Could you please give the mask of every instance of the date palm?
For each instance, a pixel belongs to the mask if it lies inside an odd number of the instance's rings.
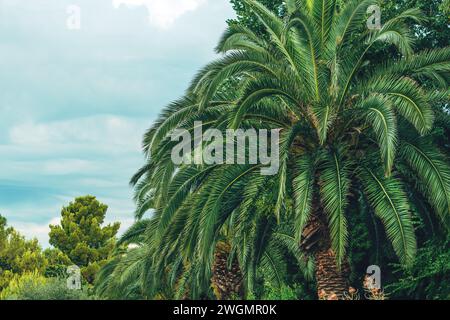
[[[412,213],[418,210],[406,193],[407,188],[416,189],[424,195],[445,228],[449,227],[450,199],[450,168],[448,158],[434,146],[428,134],[433,126],[434,117],[433,106],[440,101],[448,101],[448,86],[450,70],[450,48],[414,53],[411,33],[407,23],[421,23],[420,11],[411,9],[388,21],[378,30],[368,30],[366,26],[367,10],[374,0],[350,0],[341,8],[332,0],[287,1],[288,15],[282,20],[255,0],[244,0],[264,26],[270,39],[260,38],[250,30],[238,24],[230,26],[220,41],[217,50],[223,56],[205,67],[194,79],[185,97],[166,108],[144,137],[144,148],[149,160],[131,181],[135,184],[139,215],[153,208],[158,219],[158,229],[156,274],[161,274],[172,261],[195,270],[195,281],[200,286],[211,279],[215,246],[225,232],[247,280],[253,278],[254,264],[259,258],[249,253],[257,238],[265,245],[264,231],[256,227],[264,217],[253,205],[263,198],[270,203],[271,213],[277,222],[292,226],[297,249],[315,258],[319,296],[343,295],[347,288],[346,263],[348,238],[347,215],[349,199],[362,190],[364,199],[384,225],[386,233],[401,263],[407,266],[413,262],[416,251],[416,242]],[[265,177],[259,174],[260,165],[209,165],[176,167],[170,160],[171,150],[175,144],[168,135],[175,128],[194,130],[194,121],[203,121],[205,128],[281,128],[280,149],[280,171],[274,176]],[[397,58],[380,62],[367,59],[381,42],[397,49]],[[254,230],[252,240],[248,230]],[[251,279],[246,287],[251,291]]]
[[[100,270],[94,284],[95,293],[102,298],[111,299],[129,300],[134,299],[142,299],[146,297],[144,289],[144,280],[142,276],[146,259],[150,251],[147,242],[146,231],[150,231],[155,222],[150,219],[141,219],[133,224],[118,240],[112,257]]]

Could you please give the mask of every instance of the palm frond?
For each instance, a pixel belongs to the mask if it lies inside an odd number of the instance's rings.
[[[373,208],[376,214],[381,220],[385,227],[387,235],[392,244],[394,249],[402,264],[409,266],[414,260],[416,249],[416,241],[413,224],[411,218],[409,202],[400,181],[394,177],[384,177],[375,171],[367,168],[361,170],[359,175],[369,202]]]

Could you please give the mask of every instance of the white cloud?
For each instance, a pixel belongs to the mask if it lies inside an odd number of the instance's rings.
[[[139,150],[141,138],[148,121],[115,116],[94,116],[68,120],[58,121],[43,123],[37,123],[30,121],[18,124],[10,129],[9,136],[12,144],[31,148],[50,147],[55,145],[68,144],[74,145],[78,144],[82,144],[86,146],[94,145],[102,150],[113,148],[112,149],[123,151],[134,151]]]
[[[107,115],[100,115],[66,120],[43,122],[28,120],[13,125],[8,131],[6,144],[0,144],[0,176],[4,179],[15,179],[22,176],[22,182],[27,181],[31,183],[30,178],[37,183],[51,185],[56,182],[59,188],[78,185],[91,190],[95,188],[102,190],[106,187],[121,189],[128,186],[127,182],[133,171],[141,164],[141,146],[142,136],[150,122],[146,119]],[[72,175],[72,179],[60,181],[58,177]],[[52,177],[57,180],[47,180]]]
[[[28,239],[32,239],[36,238],[39,242],[39,243],[45,247],[48,247],[48,234],[50,231],[49,225],[60,225],[60,217],[56,217],[45,223],[40,224],[36,223],[19,222],[13,224],[14,228],[17,230]]]
[[[171,26],[175,21],[178,18],[187,12],[196,10],[199,6],[208,0],[113,0],[113,6],[118,9],[123,4],[129,7],[144,6],[147,8],[149,15],[149,22],[154,25],[160,28],[165,29]]]
[[[50,160],[43,163],[43,174],[60,175],[65,175],[74,173],[89,172],[95,172],[96,169],[98,169],[93,163],[85,160],[77,159],[61,159],[57,160]]]

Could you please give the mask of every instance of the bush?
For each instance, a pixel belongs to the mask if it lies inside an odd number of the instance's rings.
[[[20,295],[31,287],[39,287],[44,285],[48,280],[37,271],[33,272],[28,272],[21,275],[17,274],[13,274],[10,278],[9,282],[7,287],[0,292],[0,300],[20,300]]]
[[[7,288],[0,293],[0,299],[5,300],[90,300],[94,298],[89,295],[88,290],[72,290],[67,288],[66,281],[65,279],[57,278],[46,278],[36,272],[32,273],[29,273],[14,277]]]
[[[94,298],[89,295],[88,290],[74,290],[68,289],[65,280],[56,278],[52,278],[47,281],[44,285],[38,286],[31,286],[27,288],[22,293],[20,297],[21,300],[90,300]]]
[[[402,299],[406,298],[411,299],[442,300],[450,300],[450,238],[442,241],[429,241],[418,251],[416,259],[410,269],[406,270],[397,265],[396,272],[399,276],[399,280],[387,286],[386,289],[389,295],[393,299]]]

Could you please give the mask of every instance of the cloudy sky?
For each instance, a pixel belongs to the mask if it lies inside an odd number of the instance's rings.
[[[180,96],[197,70],[214,57],[213,49],[225,25],[225,20],[234,16],[228,0],[32,0],[0,0],[0,213],[15,227],[28,237],[36,237],[47,247],[48,224],[57,222],[61,208],[76,196],[93,194],[109,206],[107,221],[121,221],[125,228],[133,222],[133,206],[128,179],[143,162],[140,150],[141,136],[164,105]],[[81,18],[80,29],[76,29],[77,7]]]

